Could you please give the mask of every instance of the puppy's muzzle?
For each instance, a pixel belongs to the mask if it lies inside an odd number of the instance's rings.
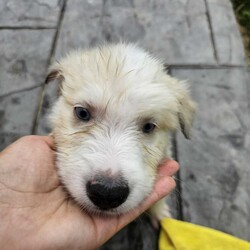
[[[88,181],[86,186],[87,194],[89,198],[95,206],[96,206],[101,210],[107,210],[115,208],[119,206],[126,201],[127,198],[129,194],[129,187],[127,182],[123,177],[119,176],[112,176],[112,177],[104,175],[98,175],[93,178],[89,181]]]

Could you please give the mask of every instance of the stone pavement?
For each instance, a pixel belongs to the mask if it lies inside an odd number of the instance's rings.
[[[187,142],[179,133],[175,139],[175,155],[181,166],[177,190],[170,199],[175,217],[184,220],[218,229],[250,241],[250,181],[250,132],[250,75],[248,70],[241,38],[229,0],[102,0],[67,0],[2,0],[0,6],[0,150],[20,136],[33,133],[46,134],[50,131],[45,117],[56,97],[57,85],[44,86],[44,81],[49,63],[73,48],[92,46],[104,41],[116,41],[120,39],[137,42],[142,46],[165,60],[171,74],[181,79],[189,79],[193,96],[198,103],[199,109],[194,126],[192,140]],[[145,217],[128,226],[102,249],[154,249],[157,235]]]

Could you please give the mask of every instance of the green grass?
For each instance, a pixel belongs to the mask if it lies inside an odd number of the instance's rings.
[[[241,27],[241,32],[243,39],[249,64],[250,66],[250,0],[231,0],[231,1],[233,5],[236,16],[239,23]]]
[[[235,11],[237,17],[240,24],[248,30],[249,33],[250,31],[250,0],[231,0],[233,4]]]

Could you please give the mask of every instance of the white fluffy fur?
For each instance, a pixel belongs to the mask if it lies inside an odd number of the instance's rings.
[[[120,43],[121,44],[103,46],[90,50],[73,52],[50,68],[50,80],[56,78],[61,79],[61,94],[53,108],[51,119],[53,127],[53,133],[58,151],[57,158],[59,173],[62,181],[69,192],[81,206],[92,212],[101,212],[92,203],[86,194],[86,184],[88,180],[100,171],[108,171],[111,175],[120,172],[129,183],[130,193],[127,200],[117,208],[104,213],[124,213],[134,208],[148,196],[152,189],[156,176],[157,166],[163,161],[170,156],[170,133],[180,127],[187,135],[190,128],[194,111],[194,105],[190,98],[185,84],[167,75],[162,62],[156,59],[135,45]],[[88,122],[79,121],[74,114],[75,105],[89,108],[93,118]],[[158,126],[152,134],[146,134],[141,131],[144,123],[150,121]]]

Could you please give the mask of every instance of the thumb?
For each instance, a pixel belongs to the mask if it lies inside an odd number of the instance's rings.
[[[150,195],[143,201],[141,205],[140,205],[132,211],[126,214],[120,216],[120,223],[119,227],[122,228],[136,218],[141,214],[148,209],[155,203],[161,199],[166,196],[174,189],[176,185],[175,181],[171,176],[175,174],[178,171],[179,167],[178,163],[172,160],[168,160],[166,163],[161,166],[160,167],[158,173],[158,178]]]

